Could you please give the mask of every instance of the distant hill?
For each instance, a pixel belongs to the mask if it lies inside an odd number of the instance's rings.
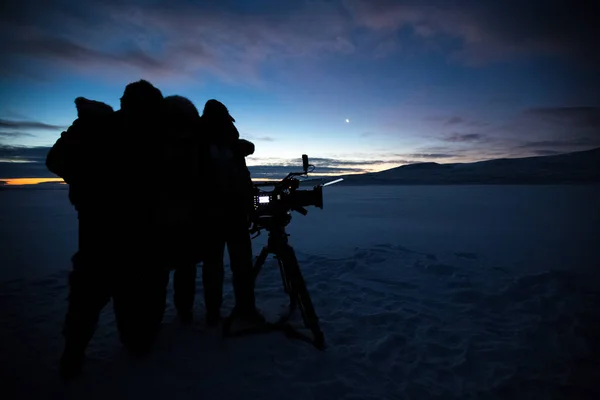
[[[343,176],[344,180],[339,185],[441,184],[549,184],[572,183],[600,183],[600,148],[590,150],[549,156],[498,159],[469,163],[456,163],[440,164],[431,162],[410,164],[378,172]]]

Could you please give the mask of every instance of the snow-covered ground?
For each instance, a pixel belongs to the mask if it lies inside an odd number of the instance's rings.
[[[296,215],[288,228],[329,347],[323,352],[277,333],[222,340],[218,330],[204,328],[200,280],[194,326],[185,329],[178,324],[170,301],[157,349],[147,360],[131,360],[119,345],[110,305],[103,312],[98,330],[90,346],[84,375],[78,382],[64,383],[57,378],[56,363],[62,347],[60,332],[66,304],[69,259],[76,245],[76,218],[64,190],[7,190],[0,193],[0,252],[2,263],[0,278],[0,354],[3,398],[102,399],[140,398],[207,399],[497,399],[598,399],[599,359],[600,186],[438,186],[334,187],[325,188],[325,210],[311,208],[307,216]],[[257,282],[258,305],[269,315],[286,301],[275,260],[269,260]],[[231,285],[227,282],[226,309],[232,306]],[[267,238],[262,236],[254,240],[256,255]]]

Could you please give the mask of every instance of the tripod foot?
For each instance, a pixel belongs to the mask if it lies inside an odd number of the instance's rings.
[[[294,327],[288,323],[281,324],[273,324],[273,330],[277,330],[281,331],[290,339],[296,339],[304,341],[311,344],[318,349],[324,351],[326,347],[323,333],[319,331],[316,333],[313,332],[313,338],[298,331]]]

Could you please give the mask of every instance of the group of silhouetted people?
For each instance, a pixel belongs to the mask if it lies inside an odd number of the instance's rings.
[[[74,377],[81,372],[87,347],[93,335],[101,310],[112,299],[121,343],[133,354],[142,355],[150,351],[159,331],[164,312],[170,272],[173,271],[174,302],[180,321],[186,324],[192,322],[196,283],[197,266],[201,262],[206,324],[216,327],[221,319],[224,272],[223,256],[226,244],[229,252],[235,301],[234,311],[239,318],[254,321],[265,321],[255,307],[251,240],[248,228],[252,220],[254,190],[245,157],[255,152],[252,142],[241,139],[227,108],[217,100],[207,100],[201,116],[193,102],[181,96],[163,96],[160,90],[144,79],[126,85],[119,110],[115,111],[107,104],[81,97],[75,100],[78,116],[71,126],[61,135],[47,155],[46,166],[69,185],[69,199],[77,211],[79,226],[79,242],[77,251],[72,258],[73,268],[69,276],[69,297],[63,332],[65,343],[59,366],[63,378]]]

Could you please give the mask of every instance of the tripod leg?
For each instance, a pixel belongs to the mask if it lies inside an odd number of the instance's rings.
[[[278,262],[280,270],[282,281],[284,286],[284,290],[286,294],[291,295],[291,290],[289,282],[285,274],[285,270],[283,266],[282,260],[278,257]]]
[[[310,329],[314,337],[314,343],[317,348],[323,349],[325,345],[324,342],[324,336],[320,328],[318,319],[298,263],[294,250],[291,246],[287,245],[281,254],[282,269],[289,282],[291,290],[290,297],[291,302],[294,303],[296,299],[300,307],[303,320],[306,327]]]
[[[255,333],[264,333],[276,330],[283,331],[287,336],[303,340],[311,343],[320,350],[324,350],[325,346],[324,340],[324,336],[320,328],[316,314],[296,257],[293,248],[286,244],[284,245],[277,245],[277,250],[275,254],[278,260],[285,291],[289,295],[290,301],[290,308],[289,313],[284,315],[275,323],[266,323],[262,326],[251,328],[243,329],[236,332],[231,332],[232,321],[236,317],[234,312],[225,319],[222,332],[224,337],[238,336]],[[310,329],[313,334],[313,339],[297,331],[287,322],[297,305],[300,305],[302,317],[306,327]],[[253,268],[253,277],[256,279],[269,253],[269,246],[265,246],[258,257]]]
[[[261,252],[257,258],[253,268],[253,278],[255,281],[260,271],[265,262],[269,252],[267,246],[264,246]]]

